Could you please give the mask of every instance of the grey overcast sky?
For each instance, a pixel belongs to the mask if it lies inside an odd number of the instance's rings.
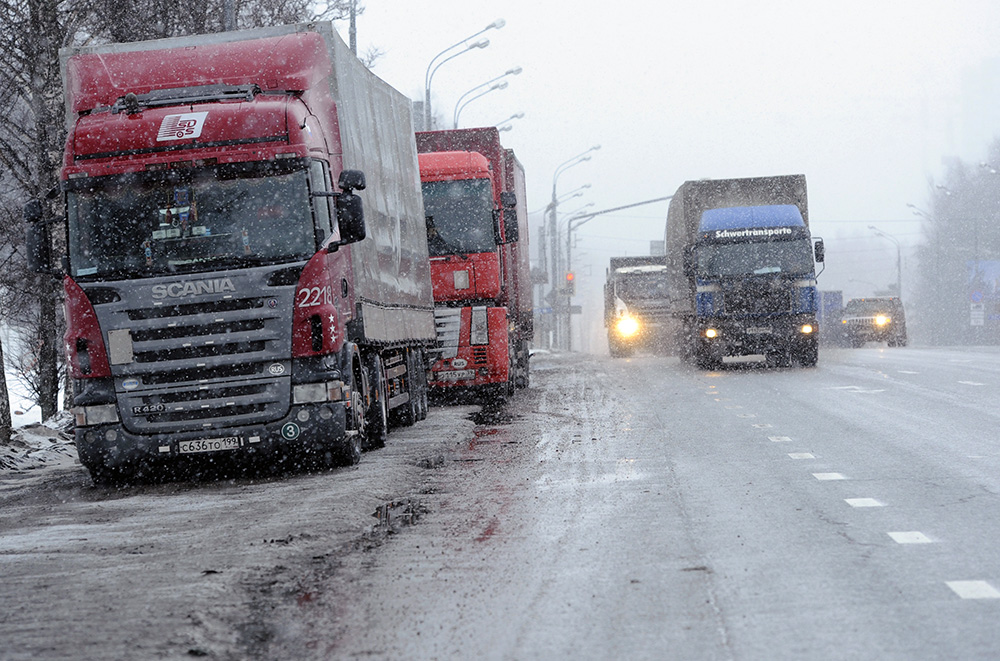
[[[587,202],[599,210],[671,194],[686,179],[805,173],[808,180],[813,231],[827,240],[830,263],[822,287],[844,289],[849,296],[870,294],[868,285],[894,280],[895,247],[866,228],[871,223],[898,237],[905,249],[919,241],[919,224],[906,203],[926,206],[932,177],[939,176],[948,157],[978,162],[1000,125],[1000,3],[993,0],[910,1],[724,0],[640,0],[553,2],[518,0],[491,3],[462,0],[370,0],[358,23],[360,51],[372,44],[386,52],[373,71],[412,99],[422,98],[426,68],[436,53],[502,17],[507,25],[484,33],[491,46],[462,54],[439,68],[432,83],[434,114],[450,123],[457,100],[468,90],[518,65],[524,73],[506,78],[510,85],[470,103],[461,113],[462,126],[495,124],[520,111],[525,113],[503,137],[528,170],[528,209],[539,209],[549,201],[555,167],[594,144],[602,145],[590,161],[568,169],[557,181],[560,194],[591,183],[586,195],[562,205],[569,212]],[[647,254],[649,240],[662,238],[666,202],[596,219],[579,230],[580,263],[589,262],[593,282],[603,281],[603,265],[612,254]],[[347,23],[337,24],[346,40]]]

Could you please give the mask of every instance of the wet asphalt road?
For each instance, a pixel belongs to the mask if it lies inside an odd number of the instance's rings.
[[[272,480],[148,486],[112,493],[93,489],[78,468],[28,480],[0,478],[0,658],[145,658],[626,659],[917,659],[1000,658],[1000,445],[997,432],[1000,352],[973,351],[869,347],[824,351],[817,369],[697,371],[669,358],[535,357],[532,388],[518,394],[506,410],[468,420],[474,408],[435,408],[426,422],[394,432],[386,449],[367,454],[358,468]]]
[[[818,369],[696,371],[667,358],[638,357],[627,361],[550,359],[536,361],[536,387],[518,400],[518,416],[508,424],[481,428],[441,479],[439,498],[422,524],[376,552],[368,578],[356,588],[342,616],[350,633],[335,648],[344,656],[389,658],[868,659],[998,658],[1000,645],[1000,461],[997,396],[1000,385],[1000,354],[891,349],[870,345],[862,350],[828,350]]]

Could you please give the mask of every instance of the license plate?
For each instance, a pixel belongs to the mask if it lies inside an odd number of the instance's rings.
[[[241,441],[240,437],[222,437],[224,438],[203,439],[179,442],[179,452],[183,454],[190,453],[196,453],[220,451],[237,449],[241,446]]]
[[[436,379],[440,381],[456,381],[473,379],[475,376],[475,370],[457,370],[453,371],[449,371],[435,372],[434,374]]]
[[[768,327],[750,327],[745,331],[749,334],[770,334],[772,331],[772,329]]]

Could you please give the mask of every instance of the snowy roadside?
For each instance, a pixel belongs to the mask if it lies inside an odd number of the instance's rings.
[[[27,471],[50,467],[70,467],[77,463],[77,453],[74,441],[70,433],[73,422],[71,414],[65,410],[47,420],[44,424],[34,423],[15,428],[10,444],[0,445],[0,476],[9,471]]]

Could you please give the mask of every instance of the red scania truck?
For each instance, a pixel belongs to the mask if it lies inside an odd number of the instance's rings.
[[[409,424],[427,415],[427,351],[437,342],[419,174],[409,100],[369,72],[350,52],[328,22],[67,50],[61,56],[66,95],[68,134],[61,185],[65,196],[68,255],[64,262],[67,360],[74,380],[75,435],[81,461],[99,482],[206,458],[314,459],[321,465],[357,462],[363,448],[383,445],[390,414]],[[49,257],[40,203],[25,206],[36,267],[46,269]]]
[[[490,398],[510,396],[515,387],[527,387],[529,380],[529,344],[533,333],[524,170],[512,150],[503,148],[496,127],[420,132],[416,136],[426,218],[439,352],[432,363],[430,387],[440,392],[471,388]]]

